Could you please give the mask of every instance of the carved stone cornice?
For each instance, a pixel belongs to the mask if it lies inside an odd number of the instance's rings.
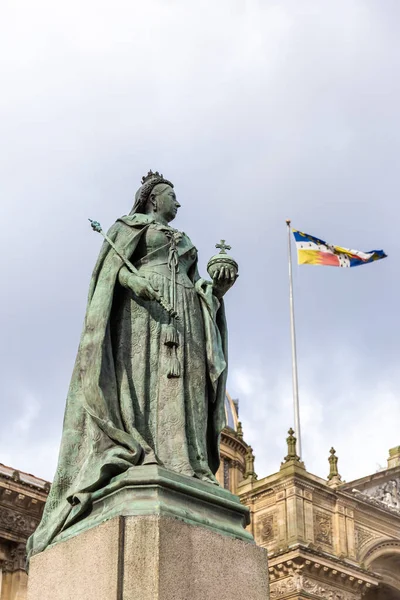
[[[298,554],[291,552],[292,556],[281,561],[270,561],[269,572],[270,577],[271,599],[288,597],[295,593],[304,593],[314,595],[318,598],[341,600],[358,600],[367,591],[379,585],[379,579],[366,573],[361,574],[359,569],[353,569],[352,565],[346,565],[346,568],[341,568],[337,565],[331,564]]]
[[[269,484],[265,486],[260,486],[255,489],[253,488],[243,493],[238,492],[243,502],[249,502],[258,501],[260,498],[278,493],[283,495],[279,500],[284,498],[288,495],[288,490],[296,489],[294,493],[298,493],[308,500],[312,500],[312,494],[316,491],[316,487],[300,478],[291,476],[279,479],[275,482]]]
[[[289,496],[288,491],[290,489],[294,489],[294,493],[297,493],[304,496],[304,492],[307,491],[313,493],[316,491],[315,486],[313,486],[299,478],[296,477],[288,481],[283,482],[275,486],[274,487],[275,491],[280,491],[285,490]]]
[[[266,489],[262,488],[258,491],[251,490],[245,493],[240,493],[240,488],[237,493],[239,496],[241,501],[245,504],[253,504],[266,497],[275,497],[275,492],[272,488]]]
[[[313,569],[314,564],[317,569],[322,568],[324,573],[332,572],[335,576],[342,573],[350,577],[373,584],[377,584],[379,579],[375,574],[359,566],[354,562],[338,558],[331,554],[318,550],[311,545],[295,544],[297,545],[287,546],[281,549],[277,552],[271,552],[269,555],[269,569],[273,569],[278,565],[292,564],[297,567],[296,565],[303,565],[301,571]]]
[[[33,516],[41,516],[44,506],[46,500],[46,496],[40,497],[30,495],[29,490],[25,493],[20,493],[16,490],[8,488],[0,488],[0,507],[4,506],[5,508],[9,508],[19,510],[25,513],[29,513]]]
[[[0,481],[8,482],[16,484],[27,489],[38,491],[47,495],[50,489],[50,483],[23,472],[13,469],[4,465],[0,464]]]
[[[293,593],[299,594],[306,593],[309,598],[313,597],[326,600],[360,600],[362,592],[361,590],[352,591],[340,588],[331,584],[304,576],[295,574],[278,581],[270,582],[270,596],[271,600],[288,597],[293,597]]]
[[[236,432],[224,429],[221,434],[221,445],[225,444],[227,446],[231,448],[243,456],[244,459],[248,446],[242,439],[237,436]]]

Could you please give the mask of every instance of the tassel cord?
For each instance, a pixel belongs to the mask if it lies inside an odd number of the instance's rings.
[[[167,328],[165,344],[169,347],[171,351],[169,368],[167,378],[180,377],[181,371],[180,365],[177,354],[177,348],[179,345],[179,337],[176,325],[176,321],[174,318],[170,318],[170,322]],[[176,296],[177,290],[176,278],[179,271],[179,259],[176,241],[174,234],[168,236],[170,240],[170,246],[168,258],[168,267],[171,273],[170,286],[170,299],[173,310],[176,312],[176,308],[177,300]]]

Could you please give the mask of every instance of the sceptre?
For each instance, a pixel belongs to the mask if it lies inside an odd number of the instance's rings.
[[[104,232],[99,222],[89,219],[90,223],[93,230],[101,234],[108,243],[122,260],[128,269],[135,275],[142,277],[139,272],[129,260],[122,254],[114,243]],[[179,317],[175,310],[158,294],[156,299],[159,304],[167,311],[171,318],[179,320]]]

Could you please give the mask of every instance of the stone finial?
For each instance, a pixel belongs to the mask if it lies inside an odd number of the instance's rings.
[[[301,468],[301,469],[305,469],[305,466],[296,452],[296,445],[297,439],[294,434],[294,431],[291,427],[288,432],[288,436],[286,440],[288,448],[288,454],[284,458],[284,462],[281,463],[281,470],[289,466],[294,465]]]
[[[243,439],[243,432],[242,423],[239,421],[238,420],[236,435],[237,433],[238,438]]]
[[[337,463],[338,465],[338,458],[336,455],[336,450],[332,447],[330,450],[330,455],[328,459],[330,466],[330,471],[328,477],[328,485],[332,487],[337,487],[341,482],[341,477],[339,473]]]
[[[20,472],[18,470],[14,470],[12,474],[12,478],[16,483],[21,482]]]
[[[400,446],[396,446],[396,447],[390,449],[389,451],[388,468],[394,468],[400,466]]]
[[[256,481],[257,479],[257,475],[254,469],[255,456],[254,455],[253,450],[251,446],[248,446],[246,453],[245,460],[246,468],[245,472],[244,477],[245,480]]]
[[[296,443],[297,439],[294,435],[294,431],[291,427],[288,432],[289,435],[286,440],[287,442],[288,449],[288,453],[284,460],[286,461],[284,462],[295,461],[299,461],[300,459],[296,452]]]

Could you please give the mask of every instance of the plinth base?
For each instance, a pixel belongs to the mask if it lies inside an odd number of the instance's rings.
[[[133,467],[113,479],[108,485],[93,493],[90,510],[84,513],[79,505],[73,509],[69,519],[70,523],[52,542],[59,543],[117,516],[133,516],[155,515],[175,517],[193,525],[201,525],[219,533],[254,542],[252,535],[245,528],[250,522],[249,509],[240,503],[239,498],[224,488],[170,471],[155,464]]]
[[[31,559],[28,592],[28,600],[244,600],[268,600],[268,571],[266,551],[249,542],[216,532],[208,527],[190,524],[180,519],[159,515],[141,515],[137,516],[119,516],[54,545]]]

